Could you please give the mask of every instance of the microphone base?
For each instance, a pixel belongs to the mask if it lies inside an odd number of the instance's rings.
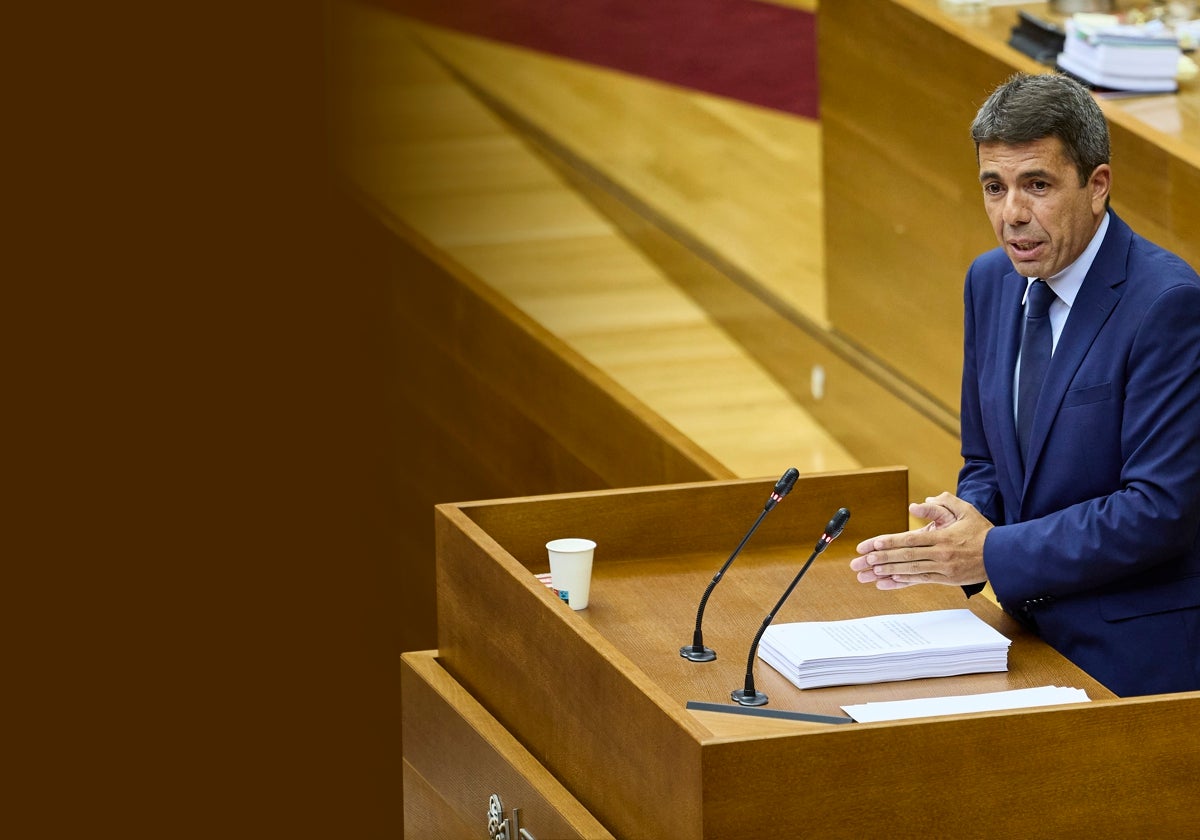
[[[680,648],[680,656],[694,662],[706,662],[716,660],[716,654],[713,649],[703,646],[688,645]]]
[[[767,704],[768,700],[768,696],[762,692],[756,691],[749,694],[742,688],[738,688],[731,692],[731,700],[732,700],[744,706],[762,706]]]

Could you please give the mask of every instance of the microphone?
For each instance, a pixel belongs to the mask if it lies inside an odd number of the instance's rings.
[[[758,646],[761,638],[777,613],[815,559],[842,533],[850,516],[850,511],[844,507],[839,509],[826,526],[822,535],[817,541],[812,553],[770,613],[765,618],[755,636],[748,655],[744,687],[731,691],[731,699],[744,706],[759,706],[766,705],[768,701],[767,695],[754,689],[753,668]]]
[[[799,476],[799,471],[793,467],[787,470],[776,483],[773,490],[762,511],[754,523],[730,556],[716,573],[708,585],[699,603],[692,644],[680,648],[681,657],[696,662],[705,662],[714,660],[717,656],[714,650],[703,645],[702,623],[705,606],[713,590],[765,517],[792,489]]]

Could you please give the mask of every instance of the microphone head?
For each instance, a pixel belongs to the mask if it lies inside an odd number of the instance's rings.
[[[795,467],[791,467],[785,472],[777,482],[774,489],[775,495],[781,498],[787,495],[793,488],[799,476],[799,472]]]
[[[850,517],[850,511],[843,507],[838,510],[826,526],[825,533],[828,540],[831,541],[841,535]]]
[[[799,471],[793,467],[787,470],[776,483],[772,493],[764,507],[764,511],[769,512],[785,496],[790,492],[799,476]]]

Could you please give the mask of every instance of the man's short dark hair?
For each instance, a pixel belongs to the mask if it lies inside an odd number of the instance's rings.
[[[1108,127],[1102,111],[1086,87],[1065,75],[1057,74],[1032,75],[1020,73],[1011,77],[994,91],[979,110],[971,127],[977,155],[980,143],[994,142],[1012,145],[1035,141],[1049,137],[1058,137],[1062,142],[1065,152],[1078,171],[1081,185],[1085,185],[1096,167],[1110,161],[1110,149]]]

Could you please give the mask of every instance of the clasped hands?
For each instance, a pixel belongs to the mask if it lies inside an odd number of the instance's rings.
[[[985,582],[987,576],[983,562],[983,548],[986,534],[993,526],[975,507],[950,493],[945,492],[908,507],[914,518],[930,520],[925,527],[900,533],[881,535],[862,541],[855,549],[860,554],[849,563],[859,582],[874,583],[879,590],[892,590],[923,583],[965,585]]]

